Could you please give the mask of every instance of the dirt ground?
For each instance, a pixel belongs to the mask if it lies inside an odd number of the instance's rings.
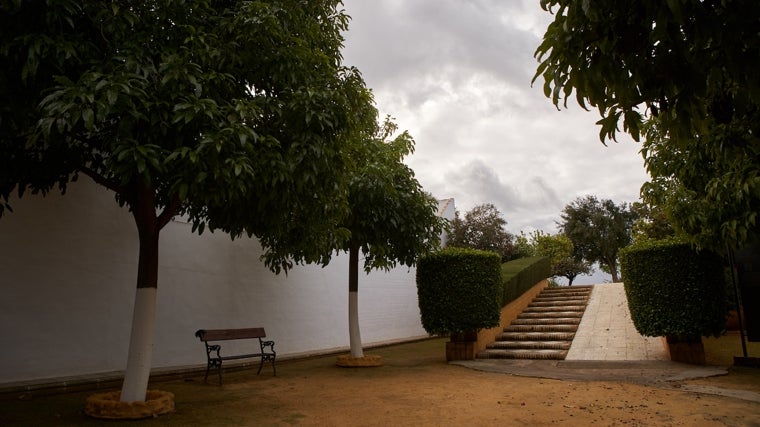
[[[446,363],[443,349],[445,340],[435,339],[371,350],[367,353],[383,355],[384,366],[377,368],[338,368],[334,356],[278,363],[277,376],[265,369],[259,377],[250,369],[225,373],[225,384],[220,387],[212,381],[205,385],[201,374],[152,385],[176,394],[176,412],[158,418],[134,422],[93,421],[82,413],[83,401],[90,392],[43,395],[28,394],[0,398],[0,426],[52,425],[209,426],[460,426],[522,425],[531,426],[557,425],[636,426],[760,426],[760,400],[722,396],[685,390],[740,390],[760,399],[760,370],[751,368],[731,369],[726,376],[657,385],[645,385],[614,381],[587,381],[546,379],[478,371]]]

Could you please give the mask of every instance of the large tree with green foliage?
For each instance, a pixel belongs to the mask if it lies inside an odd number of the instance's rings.
[[[712,1],[694,0],[630,0],[610,2],[590,2],[586,0],[541,0],[541,6],[555,16],[536,52],[539,64],[534,80],[543,76],[545,94],[558,106],[574,95],[581,107],[596,107],[602,117],[600,137],[614,139],[619,125],[635,139],[646,136],[642,153],[652,180],[642,188],[645,201],[663,208],[676,228],[686,232],[692,242],[707,247],[739,246],[758,237],[757,213],[760,209],[760,81],[756,76],[760,63],[760,33],[757,29],[760,3],[754,0]]]
[[[599,263],[600,267],[611,275],[613,282],[619,282],[618,261],[618,250],[632,243],[632,226],[638,216],[626,202],[618,205],[608,199],[600,200],[593,196],[584,196],[565,206],[561,215],[561,221],[558,225],[561,231],[572,241],[576,255],[590,264]]]
[[[486,203],[474,207],[461,217],[459,211],[456,212],[447,241],[448,246],[490,251],[498,253],[504,262],[516,256],[517,250],[514,244],[514,236],[505,229],[507,222],[503,217],[501,212],[491,203]]]
[[[4,1],[0,4],[0,161],[0,214],[10,210],[10,195],[65,190],[68,183],[83,174],[115,193],[117,202],[133,214],[139,238],[137,294],[128,361],[121,400],[139,401],[145,398],[152,351],[160,230],[176,215],[187,215],[197,232],[216,228],[237,237],[243,233],[260,237],[268,266],[277,271],[300,262],[325,262],[344,237],[335,227],[348,211],[346,170],[348,146],[374,116],[358,114],[372,100],[357,71],[342,67],[340,50],[348,19],[333,0],[300,1],[276,0],[265,2],[167,1],[142,2]]]
[[[423,191],[412,170],[402,160],[414,151],[414,141],[407,131],[395,136],[398,126],[388,117],[382,124],[371,127],[371,131],[363,134],[362,144],[357,144],[351,158],[356,167],[351,173],[349,181],[349,203],[350,213],[340,225],[350,232],[350,237],[340,249],[349,252],[349,331],[351,354],[357,358],[364,357],[359,328],[358,303],[359,264],[360,253],[364,258],[364,270],[368,272],[374,269],[388,270],[397,265],[414,266],[419,256],[439,248],[440,236],[446,225],[446,220],[438,216],[438,201]]]
[[[540,230],[535,230],[527,235],[523,233],[516,238],[516,245],[518,248],[518,252],[522,257],[529,256],[544,256],[549,258],[551,263],[551,277],[564,277],[568,279],[568,286],[571,286],[575,278],[581,274],[591,274],[591,267],[589,263],[581,258],[576,252],[572,241],[565,235],[560,233],[551,235]]]
[[[590,264],[577,255],[574,249],[574,244],[567,235],[559,233],[552,235],[536,231],[533,235],[533,240],[535,247],[535,255],[549,257],[551,262],[551,273],[553,277],[564,277],[568,279],[568,286],[571,286],[574,280],[578,275],[591,273],[591,268]]]

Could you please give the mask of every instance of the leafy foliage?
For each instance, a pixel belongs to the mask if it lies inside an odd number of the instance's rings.
[[[420,308],[422,324],[426,331],[433,334],[468,332],[499,325],[500,314],[501,280],[501,261],[499,256],[492,252],[460,248],[448,248],[423,256],[418,263],[417,272],[418,299]]]
[[[642,202],[633,202],[632,209],[636,214],[638,218],[633,225],[632,232],[634,242],[644,239],[660,240],[675,236],[675,231],[668,216],[667,210],[661,206],[665,205],[653,205]]]
[[[437,216],[438,201],[424,191],[411,170],[402,160],[414,151],[414,141],[408,132],[403,132],[391,140],[398,128],[389,116],[381,125],[372,126],[373,131],[361,143],[356,145],[350,161],[357,167],[351,173],[348,186],[350,214],[340,224],[350,231],[350,241],[360,246],[365,259],[364,266],[366,271],[376,268],[389,269],[397,264],[413,266],[420,255],[438,249],[441,234],[446,226],[446,220]],[[347,250],[351,244],[347,243],[340,249]]]
[[[588,196],[578,199],[564,207],[561,217],[562,222],[558,224],[560,229],[572,242],[576,256],[590,264],[598,262],[603,269],[611,274],[613,282],[619,282],[617,256],[619,249],[629,245],[632,240],[631,230],[636,217],[629,204],[623,203],[619,206],[610,200],[599,200],[594,196]]]
[[[116,193],[118,202],[128,205],[147,234],[156,233],[174,214],[188,215],[198,233],[206,228],[220,229],[234,236],[244,233],[258,235],[267,251],[266,262],[275,270],[291,266],[293,261],[320,262],[342,236],[334,234],[334,223],[346,212],[346,197],[344,145],[363,116],[351,113],[371,100],[357,71],[340,66],[340,49],[348,18],[336,10],[337,1],[323,0],[304,4],[290,0],[263,2],[212,2],[196,0],[145,2],[4,2],[0,22],[0,52],[4,66],[0,73],[0,200],[7,209],[10,193],[47,192],[57,186],[62,190],[82,172]],[[158,220],[148,217],[162,211]]]
[[[663,126],[678,139],[703,133],[714,119],[755,113],[756,101],[760,96],[760,83],[753,77],[760,57],[757,28],[760,5],[753,0],[738,0],[730,2],[687,0],[673,1],[645,0],[630,0],[613,2],[590,2],[586,0],[541,0],[541,7],[555,15],[535,53],[540,63],[534,79],[544,76],[544,93],[557,105],[575,92],[577,102],[585,108],[587,104],[600,110],[601,138],[614,138],[619,123],[622,119],[623,129],[639,140],[645,107],[663,122]]]
[[[722,261],[715,253],[705,250],[697,252],[688,243],[672,239],[642,241],[621,251],[621,267],[632,319],[638,331],[644,336],[705,336],[721,334],[725,326],[726,306],[726,286]]]
[[[356,133],[374,123],[375,117],[366,113],[372,98],[357,70],[341,65],[342,32],[347,29],[348,17],[337,9],[339,0],[244,2],[215,2],[203,0],[81,2],[63,1],[3,1],[0,5],[0,147],[0,216],[10,209],[10,194],[47,193],[57,187],[62,191],[82,173],[115,193],[117,202],[132,211],[139,238],[137,288],[157,288],[160,230],[176,215],[187,215],[197,232],[217,228],[235,237],[243,234],[259,236],[267,266],[277,272],[302,262],[327,263],[333,250],[349,236],[335,225],[348,213],[347,153]],[[134,312],[152,317],[134,322],[130,349],[121,400],[144,400],[149,374],[155,292],[143,293],[154,298],[138,298]]]
[[[590,264],[582,259],[575,251],[573,243],[566,235],[562,234],[549,235],[540,230],[537,230],[530,233],[530,241],[531,251],[534,255],[548,257],[551,263],[551,277],[557,277],[559,276],[568,278],[568,285],[572,285],[573,280],[579,275],[584,274],[590,274],[591,270]]]
[[[503,261],[513,258],[517,252],[513,242],[514,236],[504,228],[507,223],[498,209],[491,203],[475,206],[461,218],[458,210],[452,224],[448,239],[448,245],[454,247],[469,248],[496,252],[501,256]]]
[[[566,104],[573,93],[581,107],[597,107],[602,118],[599,122],[601,140],[614,139],[619,125],[635,139],[646,136],[642,153],[652,180],[642,188],[645,202],[665,209],[674,227],[685,233],[694,244],[710,248],[738,247],[758,238],[757,213],[760,205],[760,82],[755,76],[760,62],[760,34],[757,30],[760,3],[754,0],[716,1],[685,0],[671,1],[646,0],[607,2],[590,2],[586,0],[542,0],[541,7],[555,15],[535,53],[540,63],[533,81],[543,76],[545,93],[555,105]]]
[[[724,250],[726,246],[739,247],[760,237],[757,214],[760,210],[760,140],[756,137],[760,131],[760,115],[715,126],[692,138],[675,139],[665,134],[658,119],[651,119],[642,150],[651,178],[642,188],[643,199],[649,204],[661,208],[678,233],[687,236],[693,244],[719,251]]]
[[[513,301],[541,281],[547,279],[550,275],[551,269],[550,258],[541,256],[535,256],[513,260],[502,264],[501,270],[502,284],[503,290],[501,302],[502,307]]]

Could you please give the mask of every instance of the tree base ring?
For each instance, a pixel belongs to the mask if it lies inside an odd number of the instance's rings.
[[[337,357],[336,365],[342,367],[378,367],[383,365],[383,361],[381,356],[377,355],[366,355],[362,357],[357,358],[350,355],[342,355]]]
[[[90,417],[102,419],[140,419],[154,417],[174,411],[174,394],[170,392],[155,390],[148,390],[146,394],[146,400],[134,402],[123,402],[119,400],[121,392],[119,391],[99,393],[88,396],[86,400],[85,413]]]

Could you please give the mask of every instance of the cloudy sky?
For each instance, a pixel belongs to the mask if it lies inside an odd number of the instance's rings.
[[[541,78],[532,88],[530,84],[537,65],[533,55],[552,16],[540,8],[538,0],[343,0],[346,13],[352,17],[345,41],[344,62],[359,68],[372,91],[382,116],[389,114],[396,118],[399,128],[409,130],[416,142],[416,153],[406,160],[426,190],[438,198],[454,198],[458,211],[464,212],[479,204],[494,203],[508,222],[507,229],[513,233],[538,229],[553,233],[562,208],[580,196],[593,195],[620,203],[637,201],[640,187],[647,177],[637,144],[624,135],[606,147],[598,140],[598,111],[583,111],[575,102],[559,112],[543,94]]]

